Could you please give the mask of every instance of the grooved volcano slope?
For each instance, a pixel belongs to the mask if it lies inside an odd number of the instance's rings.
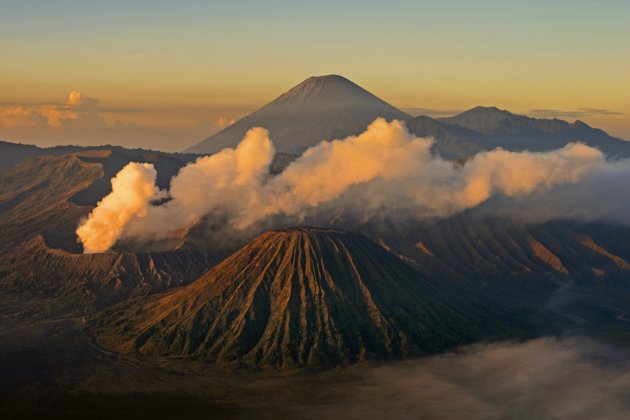
[[[509,332],[499,321],[496,313],[469,296],[428,280],[395,256],[361,235],[343,231],[313,228],[294,228],[271,231],[263,234],[193,283],[176,291],[117,306],[92,324],[101,344],[125,352],[137,351],[154,356],[189,356],[217,362],[238,361],[250,365],[286,368],[295,366],[326,367],[349,364],[368,358],[393,358],[437,352],[482,338],[504,336]]]

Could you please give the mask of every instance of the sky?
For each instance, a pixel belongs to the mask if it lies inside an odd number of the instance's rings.
[[[395,106],[413,114],[445,116],[479,105],[495,106],[521,114],[549,118],[580,119],[617,137],[630,138],[630,0],[584,1],[533,0],[527,1],[486,0],[472,1],[278,1],[140,1],[0,0],[0,139],[46,146],[56,144],[117,144],[174,151],[185,149],[256,109],[311,75],[341,74]]]

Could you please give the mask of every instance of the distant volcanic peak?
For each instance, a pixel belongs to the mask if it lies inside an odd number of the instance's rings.
[[[494,106],[477,106],[465,112],[472,112],[483,113],[492,114],[511,115],[515,115],[510,112],[506,110],[504,110]]]
[[[365,91],[365,90],[345,77],[338,75],[327,75],[323,76],[312,76],[290,89],[286,94],[306,91],[314,93],[324,89],[350,88]]]
[[[287,102],[288,101],[295,104],[302,102],[307,102],[313,105],[338,104],[381,103],[385,104],[385,102],[353,82],[339,75],[327,75],[325,76],[316,76],[310,77],[276,99],[271,104]]]
[[[330,140],[359,134],[377,118],[406,120],[411,117],[346,78],[336,75],[310,77],[264,106],[188,150],[198,153],[214,153],[226,147],[234,147],[240,142],[247,131],[253,127],[263,127],[267,129],[277,151],[292,154],[300,154],[310,147],[324,140]]]
[[[334,74],[327,74],[329,75],[313,76],[312,76],[304,81],[315,80],[338,81],[346,82],[354,84],[353,82],[352,82],[348,79],[340,75]]]
[[[443,118],[439,120],[444,123],[457,125],[477,132],[489,136],[496,135],[517,134],[524,129],[537,129],[536,125],[538,120],[526,116],[514,114],[508,111],[500,109],[496,107],[488,107],[478,106],[457,115],[451,117]],[[552,120],[539,120],[543,125],[547,125]]]
[[[478,106],[451,117],[443,118],[442,121],[459,121],[474,120],[495,121],[499,121],[522,117],[516,114],[511,113],[511,112],[494,107]]]
[[[355,83],[344,77],[340,75],[332,74],[327,75],[317,76],[312,76],[306,79],[301,83],[293,88],[294,89],[303,88],[308,86],[319,85],[341,84],[345,84],[359,87]]]
[[[346,365],[368,358],[399,358],[407,355],[431,353],[469,342],[478,336],[497,332],[496,314],[466,295],[455,293],[428,280],[398,258],[364,236],[349,232],[322,228],[300,227],[266,232],[189,286],[142,302],[132,303],[108,314],[94,328],[104,344],[121,350],[164,356],[190,356],[213,362],[240,362],[248,365],[278,368],[301,367],[328,367]]]

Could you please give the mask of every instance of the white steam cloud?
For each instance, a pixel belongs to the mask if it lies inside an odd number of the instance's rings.
[[[90,214],[87,220],[83,221],[77,229],[77,233],[83,244],[85,253],[92,253],[105,251],[112,247],[121,235],[125,227],[133,217],[145,217],[151,200],[162,198],[163,194],[155,185],[157,173],[152,164],[130,163],[121,170],[112,180],[112,192],[100,201],[97,206]]]
[[[206,215],[221,213],[233,229],[243,229],[274,216],[305,218],[325,207],[334,207],[359,214],[366,219],[381,211],[410,210],[418,217],[443,217],[478,205],[496,194],[519,197],[560,185],[577,182],[589,173],[606,164],[603,155],[596,149],[577,143],[547,153],[511,152],[499,149],[479,154],[460,167],[432,155],[430,151],[433,140],[410,135],[402,122],[377,119],[360,135],[318,144],[308,150],[281,173],[273,177],[268,171],[274,156],[274,148],[266,130],[259,128],[251,129],[236,149],[226,149],[214,155],[201,158],[184,168],[172,179],[169,193],[170,201],[154,206],[150,201],[162,195],[155,186],[155,172],[150,165],[141,166],[149,176],[133,177],[134,182],[124,182],[140,165],[130,164],[117,175],[112,193],[103,199],[77,231],[87,253],[107,251],[119,238],[160,239],[175,231],[190,228]]]

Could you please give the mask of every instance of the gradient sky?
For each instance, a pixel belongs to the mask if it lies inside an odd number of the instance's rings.
[[[479,105],[493,105],[526,115],[579,119],[630,140],[630,4],[629,0],[589,1],[272,1],[56,1],[0,0],[0,138],[44,145],[60,143],[110,143],[180,150],[208,136],[233,119],[245,115],[309,76],[334,73],[344,75],[390,103],[409,112],[439,116]],[[75,91],[70,107],[61,105]]]

